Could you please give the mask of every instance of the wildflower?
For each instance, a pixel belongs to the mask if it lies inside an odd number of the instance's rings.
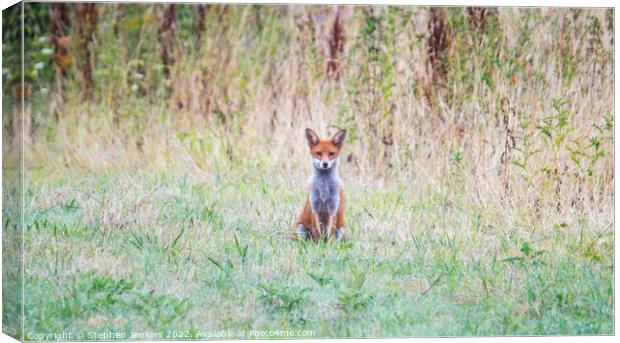
[[[133,92],[137,92],[139,90],[139,86],[137,84],[133,84],[131,87],[131,89]]]
[[[53,50],[48,48],[45,48],[40,51],[45,55],[51,55],[53,52]]]
[[[45,87],[44,87],[40,89],[41,94],[45,95],[49,93],[49,89]]]
[[[44,62],[39,62],[34,65],[35,70],[40,70],[44,68]]]
[[[38,38],[38,41],[41,43],[45,43],[47,40],[47,36],[42,36]]]
[[[134,76],[136,79],[141,80],[144,78],[144,74],[140,73],[135,73]]]

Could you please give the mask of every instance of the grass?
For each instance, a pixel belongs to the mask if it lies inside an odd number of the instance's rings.
[[[316,337],[342,337],[567,334],[613,334],[613,230],[587,220],[558,223],[552,216],[542,216],[539,226],[525,227],[516,212],[494,217],[476,210],[464,193],[448,194],[348,175],[345,163],[342,169],[349,196],[346,241],[329,244],[283,240],[302,204],[305,191],[298,175],[246,171],[193,177],[163,173],[122,172],[108,175],[88,173],[78,176],[33,179],[26,196],[26,254],[25,301],[26,333],[69,332],[86,336],[90,331],[115,332],[158,331],[165,337],[179,330],[184,338],[196,337],[203,330],[314,330]]]

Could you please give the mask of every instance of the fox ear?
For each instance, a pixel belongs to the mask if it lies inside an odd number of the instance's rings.
[[[342,146],[346,137],[346,130],[341,130],[335,134],[332,138],[332,142],[337,146]]]
[[[305,131],[307,141],[309,146],[312,147],[317,144],[319,143],[319,136],[312,130],[308,128]]]

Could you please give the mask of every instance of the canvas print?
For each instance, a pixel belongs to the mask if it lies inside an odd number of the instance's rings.
[[[295,5],[107,2],[97,3],[23,2],[2,10],[2,145],[3,333],[25,341],[378,338],[437,336],[614,335],[614,8]]]

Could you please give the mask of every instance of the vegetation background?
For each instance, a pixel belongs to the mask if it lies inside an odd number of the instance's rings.
[[[318,337],[567,334],[613,334],[613,124],[613,79],[614,9],[218,5],[101,3],[97,4],[24,3],[24,75],[21,71],[21,4],[3,11],[3,137],[4,323],[14,334],[41,341],[40,333],[71,332],[82,338],[93,332],[157,331],[164,338],[204,338],[204,330],[310,330]],[[309,169],[303,131],[308,126],[325,135],[343,127],[349,132],[340,169],[348,197],[346,241],[330,244],[284,240],[304,200]],[[19,159],[23,146],[26,167],[22,194]],[[20,316],[23,301],[25,327],[11,326]],[[23,224],[24,268],[18,259]]]

